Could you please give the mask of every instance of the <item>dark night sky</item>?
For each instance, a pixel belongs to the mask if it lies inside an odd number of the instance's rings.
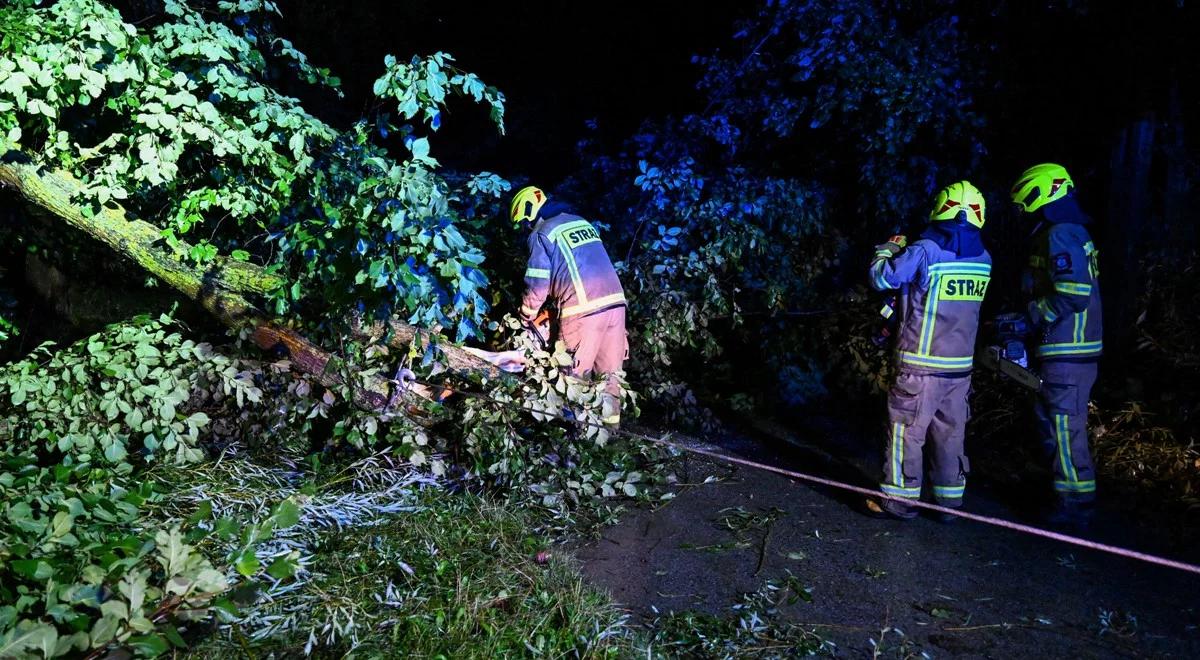
[[[575,143],[583,135],[585,120],[599,119],[603,133],[617,139],[630,135],[643,118],[687,111],[695,107],[698,70],[690,61],[692,54],[708,52],[727,42],[735,18],[754,7],[748,3],[700,3],[679,1],[586,3],[544,0],[482,3],[421,0],[400,3],[377,0],[332,3],[310,0],[281,1],[286,18],[281,30],[316,63],[333,69],[343,80],[348,100],[342,122],[356,119],[388,52],[402,58],[442,50],[456,56],[459,65],[501,89],[508,98],[508,137],[499,140],[486,124],[486,111],[457,103],[433,147],[447,165],[469,169],[487,169],[505,174],[526,173],[540,180],[556,180],[575,167]]]
[[[510,178],[526,174],[549,186],[576,167],[575,145],[585,132],[584,121],[597,118],[604,137],[614,140],[629,136],[643,119],[694,111],[702,107],[694,88],[699,73],[690,56],[730,47],[734,21],[758,7],[752,2],[702,3],[680,1],[587,3],[549,0],[483,3],[440,0],[326,2],[322,0],[282,0],[285,17],[281,30],[317,63],[329,67],[345,81],[346,103],[308,104],[329,119],[345,125],[362,114],[387,52],[402,57],[442,50],[454,55],[462,67],[501,89],[508,96],[508,136],[500,140],[488,126],[485,111],[458,102],[434,143],[435,154],[453,168],[496,171]],[[1197,8],[1166,0],[1143,3],[1074,2],[1060,3],[995,1],[963,5],[980,11],[961,17],[977,48],[991,51],[992,77],[980,83],[976,106],[988,118],[985,140],[992,150],[987,164],[1002,180],[1035,160],[1056,160],[1067,165],[1096,192],[1104,184],[1115,132],[1150,109],[1164,110],[1171,79],[1181,80],[1186,115],[1197,115],[1193,80],[1197,73]]]

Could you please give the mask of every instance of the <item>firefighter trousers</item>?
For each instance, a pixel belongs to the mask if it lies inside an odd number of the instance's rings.
[[[1054,476],[1054,489],[1061,500],[1072,502],[1089,502],[1094,500],[1096,491],[1095,472],[1089,448],[1088,429],[1088,407],[1091,390],[1097,378],[1098,366],[1095,362],[1048,361],[1041,364],[1040,373],[1043,380],[1043,388],[1035,405],[1040,437],[1047,455],[1051,459]]]
[[[930,477],[934,497],[939,506],[961,507],[969,466],[964,450],[965,427],[970,415],[968,398],[971,382],[970,375],[951,377],[901,371],[890,391],[888,398],[889,428],[881,489],[886,494],[913,500],[919,499],[922,491],[926,439],[930,444]],[[916,512],[901,503],[886,499],[882,505],[893,513],[906,517],[916,516]]]
[[[573,376],[584,378],[596,376],[605,378],[605,394],[603,418],[605,424],[616,425],[620,419],[621,386],[615,375],[623,370],[623,365],[628,353],[628,345],[625,322],[627,309],[623,306],[617,306],[588,315],[563,319],[560,326],[561,337],[574,358]]]

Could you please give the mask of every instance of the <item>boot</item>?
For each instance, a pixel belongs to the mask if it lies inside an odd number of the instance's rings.
[[[906,521],[915,518],[917,514],[912,508],[887,500],[880,502],[873,498],[865,500],[864,507],[864,513],[871,518],[884,519],[899,520]]]
[[[1094,513],[1094,507],[1092,503],[1060,499],[1050,511],[1045,515],[1045,522],[1050,526],[1076,530],[1086,530],[1089,526]]]

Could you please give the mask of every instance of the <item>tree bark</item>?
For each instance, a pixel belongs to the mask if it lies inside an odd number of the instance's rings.
[[[362,380],[339,358],[314,344],[292,329],[272,319],[246,296],[265,293],[281,285],[281,279],[252,264],[219,257],[206,269],[189,264],[186,256],[191,246],[181,241],[173,249],[163,241],[159,230],[147,222],[130,218],[120,206],[108,205],[89,215],[74,201],[82,191],[82,183],[66,172],[40,170],[36,165],[15,161],[10,153],[0,161],[0,185],[11,187],[29,201],[105,244],[200,305],[232,330],[250,330],[250,337],[260,348],[286,356],[297,370],[310,376],[327,388],[350,384],[355,405],[363,409],[377,411],[388,405],[392,387],[388,380],[377,375]],[[418,329],[400,322],[391,322],[388,333],[382,324],[375,324],[357,332],[363,339],[385,339],[393,347],[404,347],[420,334]],[[440,346],[451,369],[498,375],[496,367],[448,343]],[[423,388],[410,388],[406,396],[417,394],[432,399],[433,393]],[[348,377],[362,382],[346,383]]]
[[[76,199],[84,189],[82,183],[68,172],[40,170],[36,165],[18,161],[21,157],[11,153],[0,160],[0,184],[11,186],[28,200],[121,253],[193,299],[196,291],[205,286],[250,294],[264,294],[281,286],[282,280],[254,265],[219,256],[201,273],[187,263],[186,256],[191,246],[182,242],[172,248],[165,243],[159,229],[150,223],[132,218],[118,205],[101,206],[94,214],[87,215]]]
[[[381,322],[366,323],[356,316],[351,323],[351,333],[357,339],[370,342],[383,342],[391,348],[405,350],[415,341],[419,341],[422,348],[428,348],[431,334],[408,324],[396,321],[385,324]],[[435,346],[442,354],[445,364],[452,372],[479,373],[488,378],[499,378],[502,372],[492,364],[452,344],[439,343]]]
[[[1155,136],[1155,121],[1153,115],[1148,115],[1131,124],[1119,134],[1112,154],[1109,216],[1107,220],[1107,244],[1101,248],[1101,272],[1122,273],[1125,277],[1108,279],[1109,287],[1106,291],[1105,320],[1105,341],[1114,345],[1125,343],[1132,338],[1137,296],[1140,292],[1139,281],[1135,274],[1139,272],[1139,259],[1147,227],[1150,223],[1152,210],[1151,203],[1150,177]]]

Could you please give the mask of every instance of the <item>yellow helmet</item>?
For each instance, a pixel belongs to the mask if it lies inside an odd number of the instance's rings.
[[[535,220],[540,209],[546,202],[547,198],[543,191],[534,186],[526,186],[518,191],[513,197],[510,207],[510,217],[515,226],[519,226],[522,222]]]
[[[965,213],[966,220],[972,225],[981,229],[985,222],[985,208],[986,204],[983,196],[978,189],[966,180],[950,184],[937,195],[933,209],[930,215],[930,221],[944,221],[957,219],[960,213]]]
[[[1074,187],[1073,181],[1063,166],[1052,163],[1043,163],[1030,168],[1021,175],[1011,190],[1012,201],[1026,212],[1032,212],[1043,206],[1066,196]]]

